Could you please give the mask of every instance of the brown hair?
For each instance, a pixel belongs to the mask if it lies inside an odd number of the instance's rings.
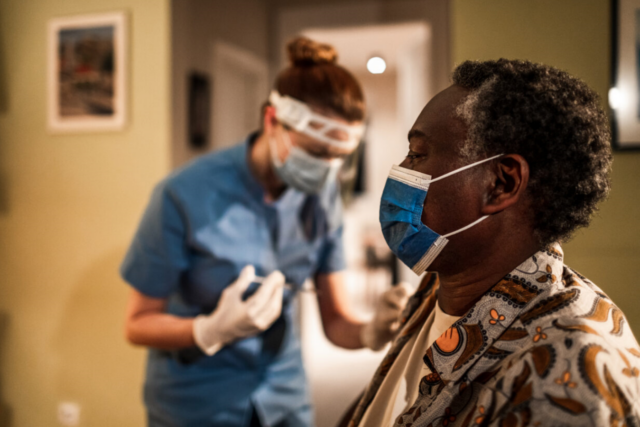
[[[305,37],[298,37],[288,43],[287,47],[290,64],[287,68],[280,72],[276,79],[275,88],[281,95],[286,95],[318,108],[327,109],[348,121],[360,121],[364,120],[365,108],[363,93],[359,83],[351,73],[337,64],[337,53],[333,47],[327,44],[318,43]]]

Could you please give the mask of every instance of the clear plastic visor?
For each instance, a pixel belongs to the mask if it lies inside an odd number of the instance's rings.
[[[275,107],[277,119],[295,131],[301,133],[310,137],[321,143],[327,144],[339,148],[343,148],[349,150],[353,150],[357,146],[361,139],[364,132],[364,125],[360,124],[351,125],[345,124],[312,111],[310,107],[306,104],[290,97],[286,96],[282,96],[276,91],[272,91],[269,97],[269,102]]]

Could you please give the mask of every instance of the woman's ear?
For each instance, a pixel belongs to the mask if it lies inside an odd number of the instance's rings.
[[[489,186],[484,206],[482,212],[485,215],[491,215],[502,211],[516,204],[523,196],[528,184],[529,174],[529,167],[527,162],[522,156],[515,154],[511,154],[503,156],[497,160],[492,170],[493,178]]]
[[[273,130],[277,126],[278,122],[276,118],[276,111],[274,107],[268,104],[263,107],[263,115],[262,119],[263,123],[262,122],[264,133],[268,134],[272,134]]]

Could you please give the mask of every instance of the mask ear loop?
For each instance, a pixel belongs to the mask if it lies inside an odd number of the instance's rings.
[[[489,215],[487,215],[482,217],[470,224],[460,229],[442,236],[442,237],[447,238],[454,235],[466,230],[476,225],[489,217]]]
[[[290,151],[293,146],[290,136],[288,131],[284,130],[283,129],[284,134],[283,139],[284,139],[288,149],[289,149]]]
[[[418,275],[422,274],[426,269],[440,253],[449,241],[448,237],[452,236],[468,229],[476,225],[486,219],[488,215],[482,217],[470,224],[460,229],[445,235],[439,236],[422,258],[412,269]]]
[[[502,156],[505,154],[500,154],[495,156],[494,156],[465,166],[450,172],[431,180],[431,182],[435,182],[470,168],[497,158]]]
[[[471,164],[463,167],[441,176],[431,181],[432,182],[442,179],[469,168],[473,167],[480,164],[503,156],[503,153]],[[489,217],[489,215],[484,215],[486,216],[481,217],[475,221],[468,225],[460,229],[447,234],[441,237],[447,238],[454,235],[466,230],[476,225]]]
[[[269,139],[270,150],[272,153],[272,158],[275,165],[279,167],[285,163],[280,160],[277,150],[277,143],[274,137],[270,136]],[[284,134],[283,138],[288,149],[291,150],[292,144],[288,131],[283,130]]]
[[[277,150],[275,138],[274,138],[270,136],[269,139],[269,143],[272,160],[276,167],[281,167],[283,164],[278,155]]]

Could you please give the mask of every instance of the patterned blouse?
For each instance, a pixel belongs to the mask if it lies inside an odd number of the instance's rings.
[[[529,258],[495,285],[462,317],[434,342],[422,359],[431,372],[421,379],[419,394],[413,405],[396,419],[395,427],[464,426],[640,426],[640,348],[621,310],[595,284],[563,264],[563,253],[557,245]],[[434,308],[439,284],[436,273],[428,273],[404,310],[402,317],[402,328],[367,388],[348,426],[356,427],[402,348],[413,334],[417,333]]]

